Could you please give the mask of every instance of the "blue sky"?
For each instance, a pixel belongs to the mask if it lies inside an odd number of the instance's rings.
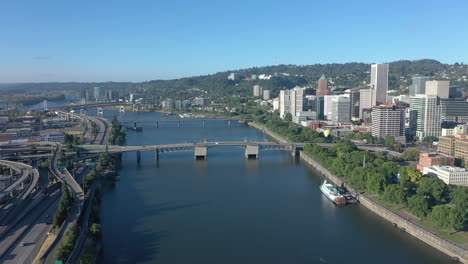
[[[387,62],[402,59],[432,58],[447,63],[468,62],[468,4],[467,0],[423,1],[402,0],[382,1],[353,0],[301,1],[257,1],[253,0],[223,1],[217,0],[183,1],[179,0],[89,1],[85,0],[75,1],[51,0],[31,1],[2,1],[0,11],[0,82],[95,81],[139,81],[185,77],[256,66],[273,65],[276,61],[281,64],[305,64],[344,62]]]

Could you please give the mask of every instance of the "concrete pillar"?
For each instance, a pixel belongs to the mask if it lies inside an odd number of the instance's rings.
[[[136,121],[134,124],[135,129],[137,125],[136,126]]]
[[[141,160],[141,152],[139,151],[137,151],[137,162],[139,163]]]
[[[10,175],[14,176],[13,175],[14,173],[12,168],[10,168]]]
[[[228,120],[228,126],[231,126],[231,120]]]
[[[248,159],[259,159],[259,146],[257,145],[246,145],[245,156]]]
[[[194,158],[197,159],[202,159],[206,160],[207,158],[207,147],[205,146],[195,146],[194,153]]]
[[[205,120],[202,121],[202,126],[205,127],[206,123],[205,125]]]
[[[291,155],[294,157],[299,156],[299,151],[296,146],[292,146],[291,151]]]
[[[159,149],[156,149],[155,152],[155,159],[158,160],[159,160]]]
[[[181,122],[179,120],[178,123],[178,127],[180,127]]]
[[[159,122],[156,122],[156,127],[159,127]]]

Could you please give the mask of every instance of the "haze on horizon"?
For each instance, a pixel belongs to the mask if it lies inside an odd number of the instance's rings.
[[[68,2],[53,0],[40,1],[10,1],[3,3],[0,12],[0,30],[2,37],[0,44],[0,83],[50,82],[139,81],[177,78],[279,63],[303,65],[319,63],[370,62],[388,62],[404,59],[412,60],[426,58],[435,59],[445,63],[468,62],[468,43],[466,11],[468,4],[463,0],[435,1],[358,1],[341,1],[313,3],[309,1],[241,1],[225,3],[213,0],[197,1],[139,1],[138,4],[120,1],[90,1]]]

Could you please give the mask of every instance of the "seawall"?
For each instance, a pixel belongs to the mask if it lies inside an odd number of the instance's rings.
[[[391,211],[363,194],[359,194],[358,199],[361,204],[373,212],[387,220],[394,225],[398,226],[400,229],[405,231],[451,257],[456,258],[463,263],[468,263],[468,251],[467,249],[436,234],[418,225],[399,216]],[[300,158],[309,165],[311,166],[321,173],[332,182],[336,185],[347,184],[341,178],[333,174],[319,163],[302,151],[300,151]],[[349,190],[355,192],[353,189],[348,187]]]
[[[249,122],[248,125],[255,128],[260,131],[261,131],[269,136],[275,140],[273,141],[284,143],[290,142],[286,139],[285,139],[279,135],[271,131],[267,128],[261,125],[259,125],[253,122]]]

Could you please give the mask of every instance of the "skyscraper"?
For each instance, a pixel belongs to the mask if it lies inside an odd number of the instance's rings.
[[[351,119],[359,119],[360,105],[360,88],[354,88],[350,90],[350,105]]]
[[[286,114],[291,113],[292,116],[295,116],[297,112],[299,112],[303,111],[304,107],[305,89],[303,88],[296,87],[296,88],[289,90],[282,90],[280,91],[279,102],[280,118],[284,118]]]
[[[372,119],[371,132],[374,137],[384,138],[387,136],[393,136],[397,142],[405,142],[405,110],[401,109],[394,105],[389,106],[374,106],[372,110]]]
[[[375,90],[375,92],[373,95],[373,106],[382,104],[387,102],[388,81],[389,65],[387,64],[371,64],[371,80],[370,84],[371,88]]]
[[[441,98],[449,98],[449,81],[427,81],[426,84],[426,95],[433,95],[437,96]]]
[[[105,100],[106,95],[105,90],[101,87],[94,87],[93,92],[94,90],[94,97],[96,101],[101,101]]]
[[[325,77],[325,75],[322,75],[320,79],[318,81],[318,88],[316,94],[318,96],[325,95],[329,95],[330,93],[329,89],[328,88],[328,81]]]
[[[374,106],[373,99],[375,99],[374,93],[375,95],[375,89],[369,88],[363,88],[365,89],[360,89],[360,98],[359,113],[359,117],[360,119],[364,119],[363,112],[370,109]]]
[[[260,97],[258,96],[262,96],[263,92],[263,88],[259,85],[254,85],[253,88],[253,96]]]
[[[442,98],[440,99],[441,111],[441,122],[448,121],[452,121],[462,123],[466,123],[468,120],[468,102],[465,100],[461,98]]]
[[[412,80],[412,85],[409,86],[409,94],[410,96],[414,96],[418,94],[425,94],[426,88],[426,82],[430,80],[430,77],[413,77]]]
[[[263,100],[269,100],[270,98],[270,90],[263,90]]]
[[[440,98],[436,96],[432,95],[417,95],[411,99],[411,117],[410,123],[412,127],[416,129],[416,135],[421,140],[428,136],[439,137],[441,134],[441,111]]]
[[[337,123],[349,122],[351,117],[350,112],[350,99],[349,97],[341,96],[336,96],[331,99],[332,107],[331,117],[328,117],[332,122]]]

